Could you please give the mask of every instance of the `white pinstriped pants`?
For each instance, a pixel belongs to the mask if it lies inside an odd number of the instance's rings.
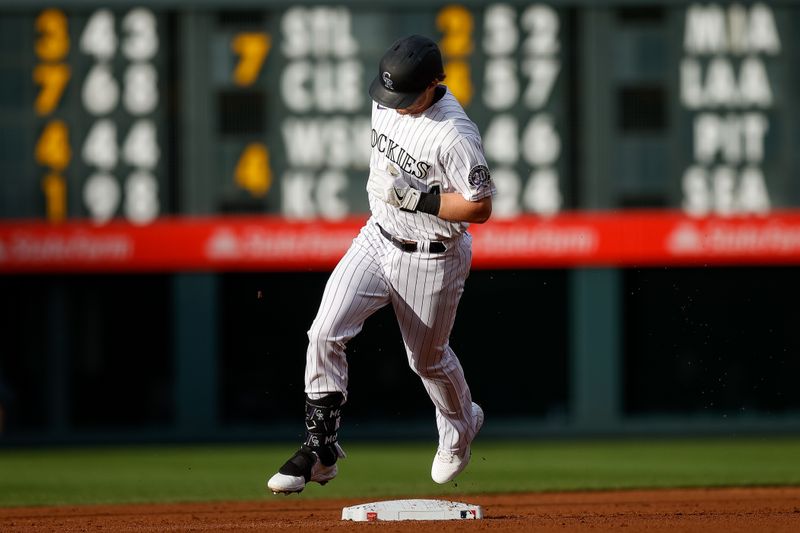
[[[403,252],[382,236],[375,222],[370,219],[335,268],[327,283],[317,315],[308,333],[309,340],[305,374],[305,392],[314,399],[332,392],[340,392],[347,396],[348,366],[345,350],[347,342],[360,332],[366,319],[379,309],[391,303],[398,319],[410,367],[419,375],[435,407],[440,449],[461,454],[474,436],[471,395],[461,365],[448,343],[457,308],[471,264],[471,236],[467,234],[448,242],[448,249],[445,253]]]

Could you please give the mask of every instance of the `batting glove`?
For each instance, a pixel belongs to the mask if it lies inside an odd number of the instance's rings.
[[[421,196],[421,192],[409,186],[398,185],[396,184],[386,189],[384,196],[386,203],[408,212],[416,212]]]

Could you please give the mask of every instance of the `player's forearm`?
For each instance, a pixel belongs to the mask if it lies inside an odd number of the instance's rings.
[[[398,184],[387,188],[382,191],[370,191],[387,203],[404,211],[425,213],[434,215],[446,221],[457,222],[483,223],[490,217],[492,209],[492,201],[490,197],[475,201],[465,200],[461,193],[452,193],[438,194],[422,192],[404,184]]]
[[[485,198],[477,201],[466,201],[460,193],[445,193],[441,195],[441,202],[438,217],[449,221],[458,222],[481,223],[485,222],[489,219],[492,209],[492,201],[490,197]]]

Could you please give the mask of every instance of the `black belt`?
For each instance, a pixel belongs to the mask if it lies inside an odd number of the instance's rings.
[[[436,241],[432,241],[425,243],[419,243],[415,241],[408,241],[396,237],[387,231],[379,224],[377,224],[381,234],[395,246],[399,249],[405,252],[416,252],[419,248],[426,249],[430,253],[443,253],[447,250],[447,246],[442,242]]]

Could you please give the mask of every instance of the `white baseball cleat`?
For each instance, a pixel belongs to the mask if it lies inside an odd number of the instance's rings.
[[[288,494],[301,492],[308,482],[316,482],[322,485],[335,478],[338,473],[338,467],[336,463],[329,466],[324,465],[317,454],[307,448],[301,448],[276,474],[271,477],[267,483],[268,488],[275,494]],[[338,459],[347,456],[337,442],[334,446]]]
[[[471,447],[468,445],[463,455],[459,455],[438,449],[432,464],[431,477],[436,483],[443,484],[452,480],[465,469],[469,462],[471,457]],[[475,436],[479,432],[484,421],[484,413],[480,406],[473,402],[472,405],[472,412],[475,425]]]

